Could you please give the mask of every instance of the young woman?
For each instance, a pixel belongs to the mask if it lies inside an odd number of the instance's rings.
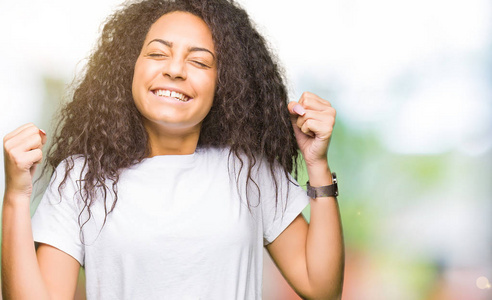
[[[280,73],[262,38],[252,26],[246,12],[229,0],[146,0],[128,5],[113,15],[106,23],[99,43],[74,91],[72,100],[61,110],[61,118],[46,158],[46,170],[53,171],[52,180],[31,222],[29,208],[34,168],[42,159],[46,133],[32,124],[21,126],[4,138],[6,182],[2,224],[2,291],[5,299],[73,299],[80,265],[85,268],[88,299],[261,299],[262,251],[264,245],[282,273],[298,294],[307,299],[340,299],[343,274],[343,243],[335,189],[327,160],[327,152],[336,112],[327,101],[307,92],[296,102],[287,103],[287,93]],[[295,169],[299,149],[307,166],[311,200],[290,175]],[[311,201],[311,221],[309,226],[300,213]]]

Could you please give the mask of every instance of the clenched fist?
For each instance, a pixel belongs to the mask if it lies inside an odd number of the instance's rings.
[[[326,165],[327,157],[327,153],[331,136],[335,122],[336,112],[329,102],[310,92],[304,92],[298,102],[290,102],[288,106],[297,141],[307,166],[314,165],[318,163],[322,165]]]
[[[4,156],[6,184],[5,191],[5,195],[25,196],[30,197],[32,192],[32,181],[36,166],[42,159],[42,148],[46,142],[46,133],[30,122],[18,128],[4,137]]]

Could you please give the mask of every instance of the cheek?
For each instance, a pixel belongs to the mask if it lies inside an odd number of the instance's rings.
[[[206,86],[206,93],[209,94],[212,99],[215,97],[216,86],[217,76],[215,72],[212,76],[208,76],[203,80],[207,83]]]
[[[141,65],[139,62],[140,59],[138,59],[135,65],[132,82],[132,92],[134,99],[138,91],[138,87],[140,83],[142,77],[141,70],[142,70]]]
[[[159,68],[160,66],[156,64],[153,64],[147,60],[143,58],[138,58],[134,69],[133,84],[142,84],[150,82],[151,79],[159,74]]]
[[[144,96],[148,89],[151,83],[156,72],[152,66],[148,64],[146,64],[145,60],[140,60],[140,57],[136,62],[135,66],[132,83],[132,94],[135,101],[140,97]]]

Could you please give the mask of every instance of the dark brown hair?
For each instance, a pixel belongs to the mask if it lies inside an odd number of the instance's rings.
[[[61,189],[74,165],[74,157],[84,157],[84,165],[80,176],[84,206],[89,215],[99,189],[103,189],[103,196],[112,191],[117,198],[117,187],[120,171],[139,162],[150,155],[148,136],[142,122],[140,114],[134,104],[131,88],[135,64],[150,26],[164,14],[174,11],[189,12],[203,19],[211,29],[218,62],[218,75],[216,92],[212,108],[203,122],[198,143],[198,147],[228,147],[231,154],[240,161],[241,169],[247,170],[248,182],[257,186],[251,176],[252,169],[261,159],[268,163],[278,196],[278,181],[275,171],[279,166],[285,176],[296,170],[298,150],[287,108],[287,93],[279,68],[262,37],[253,26],[246,12],[233,1],[223,0],[147,0],[130,3],[109,17],[104,26],[98,43],[81,76],[74,84],[72,99],[61,109],[54,137],[47,156],[45,170],[54,170],[63,160],[67,160],[64,178],[58,189]],[[113,210],[116,200],[109,208],[103,198],[106,216]],[[81,227],[88,221],[78,219]],[[106,186],[107,182],[112,182],[112,187]]]

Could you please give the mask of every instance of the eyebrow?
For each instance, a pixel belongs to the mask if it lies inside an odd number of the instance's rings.
[[[209,49],[201,47],[190,47],[187,51],[194,52],[200,51],[207,52],[212,55],[215,61],[215,56]],[[162,44],[170,48],[174,47],[173,46],[173,43],[165,40],[159,39],[152,39],[147,45],[151,44],[153,42],[157,42]]]

